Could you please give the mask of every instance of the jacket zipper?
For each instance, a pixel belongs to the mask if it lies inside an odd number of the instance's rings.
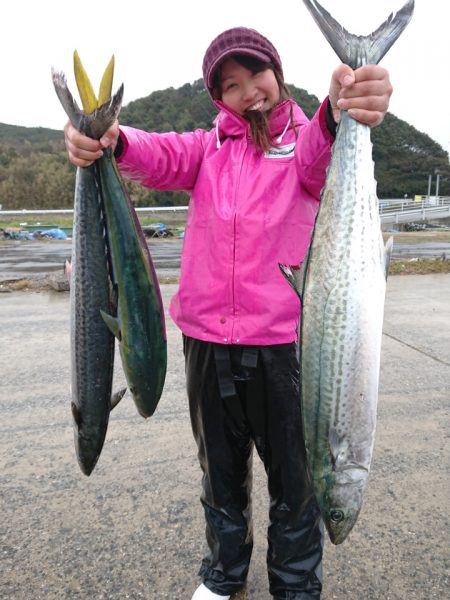
[[[237,199],[240,186],[242,172],[244,168],[244,164],[248,148],[249,133],[246,134],[245,141],[245,146],[242,157],[238,179],[236,187],[233,223],[233,254],[232,277],[232,294],[233,314],[232,325],[230,333],[230,343],[234,342],[239,343],[239,340],[234,340],[234,328],[237,317],[236,314],[236,291],[235,287],[236,265],[236,243],[237,221]]]
[[[237,215],[235,209],[233,220],[233,245],[232,282],[232,325],[230,333],[230,343],[232,343],[234,334],[234,328],[236,317],[235,291],[235,287],[236,255],[236,225]]]

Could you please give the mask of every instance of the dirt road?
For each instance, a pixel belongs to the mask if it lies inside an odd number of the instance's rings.
[[[200,477],[185,398],[180,334],[168,318],[169,368],[166,388],[157,413],[147,422],[139,417],[128,393],[112,414],[106,442],[98,464],[90,478],[83,476],[74,457],[70,411],[68,294],[15,292],[0,294],[0,416],[0,598],[17,600],[104,599],[189,600],[199,580],[196,575],[203,552],[203,516],[199,501]],[[349,539],[339,548],[326,543],[324,566],[325,578],[323,600],[444,600],[449,595],[449,507],[450,275],[426,275],[389,278],[384,329],[377,438],[371,479],[360,518]],[[247,588],[235,600],[269,600],[265,561],[268,500],[264,471],[255,459],[254,503],[255,550]],[[166,303],[176,286],[162,286]],[[123,382],[123,375],[118,368],[115,388]]]

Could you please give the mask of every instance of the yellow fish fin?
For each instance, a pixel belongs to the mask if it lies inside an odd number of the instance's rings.
[[[74,69],[75,77],[83,109],[88,114],[92,113],[98,108],[98,102],[89,78],[83,66],[76,50],[74,52]]]
[[[112,91],[112,87],[114,71],[114,65],[115,63],[114,58],[113,54],[105,70],[100,84],[98,100],[98,106],[100,106],[110,99]]]

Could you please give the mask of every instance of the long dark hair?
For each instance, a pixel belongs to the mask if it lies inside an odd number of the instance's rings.
[[[272,137],[270,133],[269,120],[270,112],[251,111],[242,116],[249,121],[251,136],[255,145],[264,152],[268,151],[273,144]],[[253,57],[238,54],[231,57],[239,64],[250,71],[254,74],[270,69],[273,71],[280,91],[280,102],[292,97],[285,83],[281,73],[276,69],[272,63],[262,61]],[[212,97],[220,101],[222,96],[221,81],[221,70],[219,66],[214,76],[214,83],[212,91]],[[291,125],[292,123],[292,107],[291,109]]]

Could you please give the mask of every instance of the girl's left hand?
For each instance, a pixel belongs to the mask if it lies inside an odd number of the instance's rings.
[[[393,90],[387,70],[377,65],[365,65],[353,71],[348,65],[342,64],[333,72],[330,86],[329,97],[335,121],[340,122],[340,110],[347,110],[351,116],[360,122],[371,127],[379,125],[383,120],[389,105],[389,100]]]

